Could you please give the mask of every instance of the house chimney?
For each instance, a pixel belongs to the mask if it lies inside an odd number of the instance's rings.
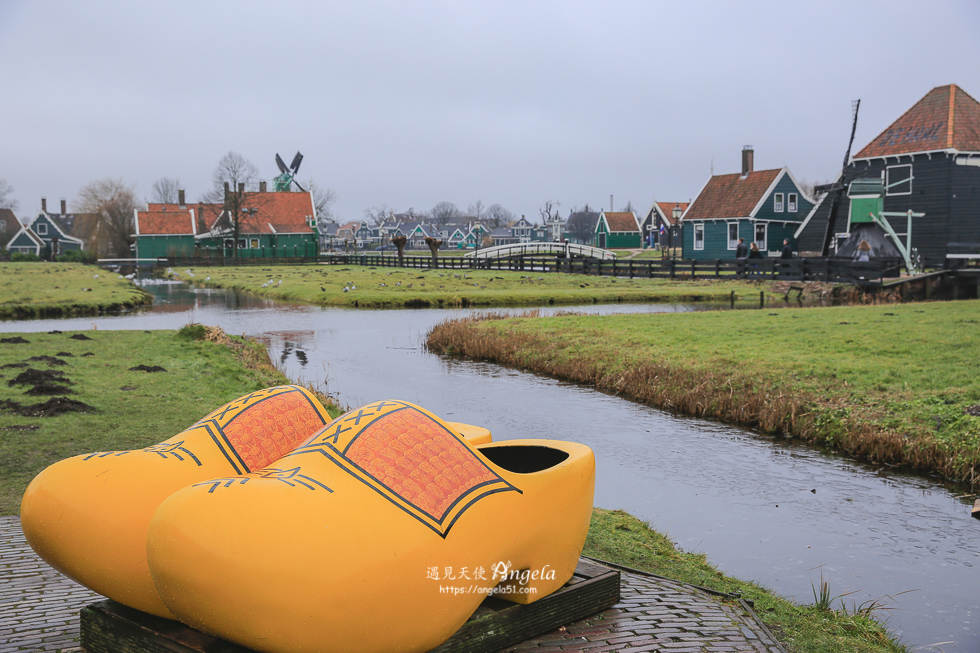
[[[42,197],[41,200],[41,208],[42,212],[47,212],[46,205],[46,197]]]
[[[259,188],[259,193],[263,193],[267,192],[267,182],[263,180],[264,181],[260,181]]]
[[[61,209],[61,216],[63,216],[67,215],[66,206],[66,199],[62,198],[60,201]]]
[[[751,145],[745,145],[742,151],[742,177],[753,171],[754,159],[754,151]]]
[[[245,184],[244,182],[240,182],[239,184],[238,182],[238,193],[242,195],[245,191]]]
[[[185,205],[185,191],[182,189],[178,189],[178,204],[182,207],[186,206]]]

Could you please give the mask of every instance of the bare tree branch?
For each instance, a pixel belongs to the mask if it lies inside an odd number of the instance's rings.
[[[168,177],[162,177],[153,183],[151,201],[157,203],[173,204],[178,202],[179,198],[179,191],[181,187],[180,179]]]
[[[4,179],[0,178],[0,208],[5,208],[14,211],[18,208],[18,202],[11,196],[15,189]]]
[[[83,187],[74,203],[76,212],[94,214],[98,216],[97,254],[102,257],[124,258],[130,255],[130,239],[134,231],[134,212],[137,206],[137,202],[134,188],[126,185],[121,179],[104,179],[91,182]]]
[[[442,225],[462,216],[461,211],[451,202],[443,201],[434,206],[429,213],[433,221],[440,225]]]
[[[311,178],[307,183],[307,187],[312,194],[313,203],[318,220],[322,222],[331,222],[335,220],[331,205],[336,201],[337,197],[336,193],[330,188],[318,184]]]
[[[486,209],[484,216],[487,223],[494,228],[498,228],[503,226],[507,226],[510,222],[514,220],[514,214],[499,204],[495,203]]]
[[[364,210],[364,218],[373,226],[379,226],[385,222],[392,213],[391,207],[384,203],[378,205]]]

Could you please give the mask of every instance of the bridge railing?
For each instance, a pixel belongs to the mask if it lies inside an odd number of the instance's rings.
[[[505,258],[517,256],[527,256],[556,255],[568,257],[586,257],[604,260],[612,260],[616,257],[615,252],[587,245],[565,243],[543,242],[533,242],[531,243],[515,243],[490,247],[468,253],[463,256],[470,258],[486,259],[495,258]]]

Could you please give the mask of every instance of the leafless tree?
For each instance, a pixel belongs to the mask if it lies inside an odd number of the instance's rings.
[[[128,258],[130,252],[130,239],[134,231],[134,212],[137,206],[135,188],[126,185],[121,179],[105,179],[91,182],[82,188],[77,199],[74,203],[76,212],[98,215],[97,240],[96,246],[98,257]]]
[[[582,211],[576,211],[572,213],[566,223],[566,233],[571,236],[584,243],[589,242],[595,230],[595,224],[598,214],[594,212],[586,205]]]
[[[153,184],[152,189],[153,193],[151,199],[152,202],[159,203],[173,204],[179,201],[179,191],[181,188],[181,183],[179,179],[164,176],[157,180]]]
[[[484,206],[482,200],[478,200],[475,202],[470,204],[467,209],[467,215],[481,221],[486,217],[487,207]]]
[[[625,207],[621,209],[621,212],[631,212],[635,211],[635,210],[632,205],[631,201],[628,201]]]
[[[434,206],[429,213],[433,221],[440,225],[445,224],[463,215],[456,205],[451,202],[443,201]]]
[[[12,197],[13,187],[4,179],[0,178],[0,207],[14,211],[18,208],[18,202]]]
[[[365,209],[364,214],[366,220],[373,226],[380,226],[387,220],[392,213],[391,209],[387,204],[383,203],[376,206]]]
[[[492,228],[496,228],[508,225],[514,218],[514,214],[499,204],[496,203],[489,206],[484,213],[484,219]]]
[[[257,204],[263,201],[257,195],[247,196],[248,191],[253,190],[259,174],[258,168],[240,154],[230,151],[220,159],[212,174],[212,188],[202,196],[202,201],[211,208],[217,218],[220,214],[224,226],[230,228],[232,233],[234,257],[237,257],[242,231],[250,225],[259,208]]]
[[[334,221],[334,217],[332,207],[337,198],[336,193],[330,188],[317,184],[314,180],[310,179],[307,183],[307,187],[311,193],[316,214],[320,221],[326,221],[330,222]]]
[[[551,200],[547,200],[539,210],[541,218],[542,224],[547,224],[553,217],[558,215],[560,204],[560,202]]]

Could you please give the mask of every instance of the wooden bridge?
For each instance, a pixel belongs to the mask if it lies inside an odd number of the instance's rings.
[[[514,258],[518,257],[555,255],[566,258],[588,258],[600,260],[614,260],[617,256],[611,251],[587,245],[552,242],[533,242],[531,243],[518,243],[494,246],[467,253],[463,257],[481,260]]]

